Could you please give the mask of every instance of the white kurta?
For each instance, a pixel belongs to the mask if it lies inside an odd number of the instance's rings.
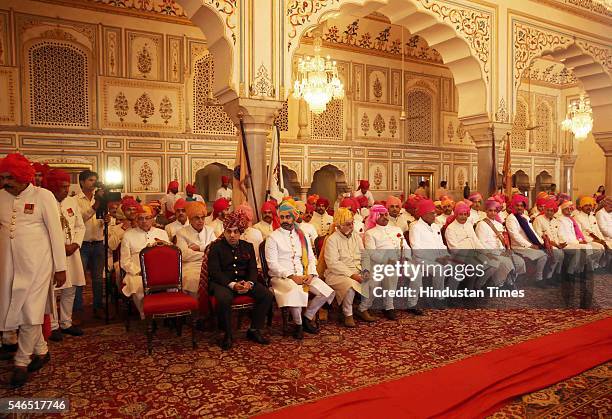
[[[473,209],[470,209],[470,214],[468,220],[472,225],[475,225],[480,221],[485,218],[486,218],[486,213],[483,211],[477,211]]]
[[[513,267],[517,276],[526,272],[526,266],[524,261],[520,256],[504,252],[507,251],[503,242],[486,221],[484,221],[477,224],[475,231],[476,235],[488,253],[494,256],[499,264],[498,271],[506,267]],[[497,232],[502,236],[506,228],[496,220],[490,220]],[[495,285],[499,286],[501,284],[497,283]],[[508,273],[512,270],[510,269]]]
[[[394,226],[399,228],[401,229],[403,233],[409,229],[409,225],[410,221],[409,218],[409,214],[405,213],[401,213],[396,217],[392,217],[389,215],[388,219],[390,220],[389,221],[388,225]]]
[[[316,267],[317,262],[310,244],[306,239],[308,256],[308,268],[305,273],[301,258],[302,254],[302,246],[297,233],[293,230],[289,231],[283,228],[278,228],[266,239],[265,252],[272,286],[277,303],[279,307],[305,307],[308,303],[308,293],[304,291],[304,287],[295,283],[292,279],[287,278],[291,275],[315,275],[310,285],[315,288],[323,295],[329,298],[328,303],[333,302],[333,289],[318,277]]]
[[[192,293],[197,293],[198,289],[203,255],[206,246],[216,239],[214,232],[210,226],[204,226],[200,232],[196,231],[190,224],[178,231],[176,237],[177,241],[177,245],[180,249],[182,253],[183,270],[182,273],[182,284],[185,291]],[[188,247],[194,244],[198,245],[200,250],[193,250]]]
[[[519,215],[515,214],[510,214],[506,219],[506,227],[510,237],[511,245],[512,249],[526,249],[531,248],[532,244],[523,230],[520,225],[516,217]],[[521,215],[529,223],[533,230],[530,219],[524,214]],[[541,237],[534,231],[534,233],[541,244],[543,243]]]
[[[357,198],[361,196],[365,196],[368,200],[368,207],[371,207],[373,204],[374,206],[374,199],[372,194],[370,190],[367,190],[365,194],[362,193],[360,189],[359,189],[354,192],[354,197]]]
[[[348,290],[352,288],[357,292],[361,293],[361,284],[350,277],[352,274],[361,274],[362,268],[361,253],[364,247],[361,238],[353,232],[348,238],[338,230],[337,230],[326,239],[324,252],[326,267],[324,275],[325,282],[333,288],[336,293],[337,302],[341,303],[344,299]]]
[[[253,245],[257,262],[257,267],[261,269],[261,264],[259,248],[264,239],[262,233],[258,230],[252,227],[248,227],[245,231],[239,238],[250,243]]]
[[[596,219],[599,227],[605,239],[608,240],[612,239],[612,212],[607,212],[605,208],[601,208],[596,214]]]
[[[585,237],[587,242],[591,243],[593,240],[591,233],[601,240],[605,240],[604,236],[598,225],[596,216],[591,213],[587,214],[582,211],[579,211],[574,218],[578,223]],[[607,242],[608,246],[612,248],[612,239],[608,239]],[[597,243],[593,243],[597,245]]]
[[[130,296],[134,294],[141,298],[144,294],[139,256],[140,251],[149,245],[155,244],[155,239],[170,242],[166,231],[153,227],[147,232],[139,228],[132,228],[127,230],[124,235],[121,244],[121,253],[120,266],[126,273],[124,280],[124,286],[122,291],[126,296]]]
[[[161,205],[162,213],[168,212],[174,214],[174,205],[177,199],[180,198],[180,194],[168,193],[164,195],[160,201]]]
[[[221,187],[217,190],[216,195],[216,200],[222,198],[224,198],[231,201],[232,199],[232,188],[227,188]]]
[[[66,270],[65,240],[60,220],[57,202],[51,191],[30,185],[16,197],[4,190],[0,190],[0,330],[13,330],[22,325],[39,325],[43,323],[44,314],[51,288],[53,273]]]
[[[435,217],[435,223],[439,225],[440,227],[445,226],[447,218],[451,215],[447,215],[443,213]]]
[[[216,237],[220,237],[224,230],[223,223],[223,221],[218,218],[214,218],[211,222],[207,224],[207,227],[212,230],[215,236]]]
[[[272,224],[270,224],[262,220],[252,226],[261,232],[264,239],[265,240],[267,239],[274,230]]]
[[[64,228],[64,236],[66,239],[65,244],[76,244],[81,248],[85,231],[85,226],[79,208],[78,203],[74,197],[67,197],[59,205],[60,210],[67,224]],[[84,271],[80,254],[80,249],[77,249],[73,254],[67,257],[66,282],[62,287],[56,289],[68,288],[72,286],[86,286]]]
[[[299,229],[303,232],[313,248],[315,244],[315,240],[318,236],[317,232],[315,228],[312,224],[304,222],[300,223],[298,223]]]
[[[174,242],[174,239],[178,231],[184,227],[189,225],[189,220],[186,220],[184,225],[179,220],[175,220],[175,221],[165,226],[165,230],[171,242]]]
[[[309,223],[315,227],[318,236],[324,236],[328,234],[330,226],[333,222],[333,217],[326,212],[321,215],[315,211],[311,220]]]
[[[448,249],[483,249],[484,247],[476,235],[472,224],[468,221],[462,224],[455,219],[453,222],[448,225],[445,231],[446,241]]]

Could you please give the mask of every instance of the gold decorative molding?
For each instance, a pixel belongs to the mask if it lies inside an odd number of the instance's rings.
[[[18,99],[17,97],[18,91],[17,83],[18,79],[18,67],[0,67],[0,90],[5,99],[0,100],[0,125],[14,125],[18,124],[18,111],[17,107]]]
[[[568,12],[588,19],[597,21],[608,25],[612,25],[612,8],[604,3],[603,1],[587,0],[531,0],[538,4],[544,3],[549,5],[554,8]]]

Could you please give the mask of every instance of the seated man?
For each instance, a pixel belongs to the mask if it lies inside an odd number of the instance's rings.
[[[304,234],[310,243],[313,249],[315,245],[315,241],[318,236],[315,228],[311,223],[305,222],[303,217],[306,212],[306,204],[302,201],[296,202],[296,207],[298,211],[298,218],[296,221],[298,227]]]
[[[125,233],[121,242],[121,249],[120,266],[126,273],[123,281],[124,285],[122,291],[126,297],[132,296],[133,301],[141,316],[144,320],[143,305],[144,292],[139,255],[141,250],[148,246],[162,244],[170,244],[167,233],[163,230],[153,227],[154,217],[153,209],[147,205],[143,205],[137,209],[136,222],[137,227],[129,229]]]
[[[333,217],[327,213],[327,209],[329,206],[329,201],[325,198],[319,198],[316,203],[315,212],[310,222],[315,228],[317,232],[318,236],[323,236],[327,235],[330,227],[333,222]]]
[[[545,192],[539,192],[536,198],[536,203],[529,212],[529,215],[532,222],[536,219],[537,216],[544,213],[544,206],[547,201],[548,201],[549,197],[547,193]]]
[[[257,223],[253,227],[261,232],[264,240],[268,238],[273,231],[277,229],[280,225],[275,204],[271,201],[268,201],[263,204],[261,209],[262,213],[262,219]]]
[[[371,261],[371,264],[393,264],[410,256],[410,248],[407,243],[400,228],[395,226],[389,225],[388,216],[388,210],[382,205],[376,204],[370,208],[370,214],[366,222],[366,231],[364,239],[364,246],[367,252],[367,259]],[[374,295],[369,293],[367,298],[363,298],[359,307],[359,317],[365,321],[372,321],[372,317],[369,310],[373,302]],[[394,310],[394,301],[392,296],[388,293],[383,296],[384,309],[383,313],[386,318],[390,320],[396,320],[397,316]],[[386,275],[382,282],[382,288],[386,291],[392,291],[397,289],[398,277],[395,275]],[[415,306],[416,302],[408,310],[418,314]],[[412,281],[412,285],[417,281]]]
[[[189,224],[188,218],[186,214],[186,210],[187,202],[182,198],[180,198],[175,201],[174,208],[174,212],[176,220],[170,223],[165,226],[165,230],[172,243],[176,243],[176,235],[178,231]]]
[[[602,208],[596,212],[596,220],[600,230],[602,232],[603,236],[606,241],[612,240],[612,198],[607,196],[604,200]]]
[[[240,205],[236,208],[236,212],[242,212],[247,222],[247,226],[240,238],[240,239],[252,244],[254,249],[258,269],[261,269],[261,264],[259,250],[260,244],[264,241],[262,233],[258,230],[252,227],[253,214],[253,210],[246,201]]]
[[[182,283],[184,291],[193,296],[197,296],[201,269],[202,260],[205,248],[216,239],[214,232],[210,226],[207,226],[203,223],[206,216],[206,204],[195,201],[187,204],[186,210],[186,214],[189,220],[189,225],[178,231],[176,237],[177,245],[182,253],[183,268],[182,273],[183,279]]]
[[[252,297],[255,301],[255,305],[252,311],[252,320],[251,325],[247,332],[247,338],[259,344],[268,344],[269,340],[262,336],[261,330],[264,326],[265,318],[270,309],[273,299],[272,293],[263,285],[257,281],[258,273],[256,263],[255,250],[251,244],[239,238],[245,231],[248,224],[245,215],[242,211],[237,211],[227,215],[224,219],[224,231],[221,237],[210,245],[207,262],[209,294],[217,299],[217,314],[220,325],[224,332],[224,336],[221,344],[222,350],[229,350],[232,346],[233,342],[231,322],[231,305],[234,297],[241,295]]]
[[[174,205],[179,196],[179,182],[175,180],[168,183],[167,192],[161,200],[162,212],[165,216],[167,220],[172,221],[174,220]]]
[[[206,225],[213,230],[216,237],[219,237],[223,232],[223,221],[225,217],[230,211],[230,201],[224,198],[221,198],[216,200],[213,204],[213,217],[211,221]]]
[[[362,271],[361,255],[363,248],[362,240],[353,230],[353,214],[348,208],[340,207],[334,214],[334,223],[336,230],[326,238],[323,250],[319,258],[319,263],[324,262],[324,274],[325,282],[335,291],[337,303],[341,305],[344,318],[344,326],[349,327],[355,327],[353,316],[353,302],[356,292],[361,293]]]
[[[295,339],[303,339],[303,331],[316,334],[318,330],[312,322],[317,312],[326,302],[331,304],[335,295],[333,289],[318,277],[316,266],[317,262],[310,244],[301,231],[296,226],[297,210],[291,201],[284,201],[279,208],[281,228],[272,232],[266,241],[265,254],[275,298],[279,307],[288,307],[296,326],[294,334]],[[308,302],[308,293],[314,294],[314,298]],[[302,307],[307,308],[302,316]]]
[[[558,209],[558,206],[554,198],[548,198],[544,202],[540,201],[537,206],[542,211],[533,218],[533,225],[534,231],[548,243],[547,247],[549,255],[549,269],[553,271],[553,275],[560,276],[562,267],[565,256],[564,248],[568,245],[562,241],[559,236],[559,222],[555,215]],[[576,268],[576,259],[572,257],[577,255],[577,252],[568,252],[568,257],[572,258],[569,263],[567,270],[569,274],[573,274]]]
[[[581,229],[579,224],[572,215],[575,209],[574,204],[569,199],[558,206],[562,216],[557,217],[559,224],[558,236],[560,241],[567,244],[567,249],[578,249],[580,250],[577,262],[576,274],[580,274],[585,266],[590,271],[599,268],[598,262],[600,258],[600,253],[593,250],[592,243],[588,243]]]
[[[455,204],[453,200],[447,197],[443,197],[443,200],[441,200],[442,208],[442,214],[437,215],[435,219],[435,223],[440,225],[441,227],[446,225],[446,219],[452,215]]]
[[[204,203],[205,201],[201,195],[197,194],[197,190],[195,186],[188,183],[185,187],[185,199],[187,202],[191,202],[196,201]]]
[[[595,199],[589,196],[584,196],[579,199],[579,210],[574,217],[580,226],[586,240],[600,255],[599,266],[604,267],[608,265],[610,256],[612,256],[612,253],[606,251],[612,249],[612,240],[606,240],[598,225],[596,217],[592,212],[597,205]]]
[[[469,199],[472,203],[470,211],[469,221],[474,225],[486,217],[485,212],[481,210],[483,199],[482,195],[478,192],[474,192],[469,195]]]
[[[401,229],[402,234],[408,230],[409,226],[409,214],[400,212],[402,208],[402,204],[400,199],[394,196],[388,196],[385,205],[388,211],[388,217],[389,225],[397,227]]]
[[[536,264],[534,276],[537,286],[543,286],[544,274],[544,269],[548,258],[546,253],[543,249],[543,241],[533,229],[529,218],[526,213],[527,198],[521,194],[514,194],[509,207],[510,212],[506,220],[506,226],[510,239],[511,246],[514,252],[521,256],[526,262],[529,260]],[[546,280],[552,276],[552,272],[547,272]]]
[[[359,184],[357,189],[354,194],[354,197],[358,198],[362,196],[364,196],[367,200],[367,207],[371,207],[374,203],[374,199],[371,191],[369,191],[370,184],[368,180],[359,180]]]

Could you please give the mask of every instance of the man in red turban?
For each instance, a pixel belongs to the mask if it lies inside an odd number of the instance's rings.
[[[71,180],[70,176],[67,172],[55,169],[48,172],[45,177],[47,188],[55,195],[60,211],[60,218],[65,236],[65,252],[67,259],[66,281],[63,286],[54,288],[60,297],[60,304],[59,317],[56,303],[52,305],[51,322],[51,330],[50,341],[63,341],[63,333],[75,336],[80,336],[84,333],[79,327],[72,324],[72,318],[73,306],[77,288],[76,287],[85,285],[85,277],[80,252],[85,232],[85,225],[76,198],[68,196]]]
[[[328,234],[330,228],[333,223],[333,217],[326,212],[329,206],[329,201],[325,198],[321,197],[316,201],[315,212],[310,222],[315,228],[317,231],[318,236],[324,236]]]
[[[0,193],[0,243],[0,331],[13,331],[19,329],[18,348],[15,358],[15,369],[10,381],[12,386],[20,387],[28,380],[28,373],[42,368],[50,359],[47,346],[42,333],[42,326],[51,283],[58,287],[63,286],[66,281],[66,262],[65,237],[55,196],[49,191],[32,185],[35,172],[29,161],[22,154],[12,153],[0,161],[0,178],[4,179],[4,188]]]
[[[540,197],[540,203],[541,212],[537,215],[533,221],[533,229],[542,238],[549,249],[549,263],[547,269],[553,272],[553,275],[560,275],[565,255],[563,249],[568,245],[563,240],[559,234],[560,224],[558,219],[555,215],[558,209],[558,205],[554,197]],[[568,270],[573,274],[575,269],[576,261],[576,252],[568,252],[567,256],[570,263]]]
[[[46,177],[51,168],[48,164],[35,162],[32,165],[35,171],[35,177],[34,182],[35,186],[41,187],[45,187]]]
[[[167,192],[161,200],[161,204],[162,210],[166,218],[170,221],[174,221],[174,203],[178,198],[179,182],[175,180],[168,183]]]
[[[366,197],[368,201],[368,206],[370,206],[374,205],[374,198],[371,192],[370,190],[369,192],[370,185],[368,180],[359,180],[359,184],[356,192],[355,190],[354,197],[358,198],[362,196]]]
[[[230,211],[230,201],[224,198],[221,198],[216,200],[213,204],[213,216],[212,220],[208,225],[208,227],[212,228],[217,238],[223,233],[223,222],[226,216]]]
[[[221,176],[221,187],[217,190],[216,195],[216,199],[224,198],[231,202],[232,198],[232,190],[229,186],[231,180],[229,176]]]
[[[275,230],[280,227],[280,223],[279,218],[277,212],[276,206],[273,201],[268,201],[263,204],[261,209],[262,213],[262,219],[252,227],[261,232],[264,240]]]
[[[185,200],[188,202],[198,201],[199,202],[205,202],[205,201],[201,195],[197,194],[197,190],[195,186],[191,184],[187,184],[185,187],[185,194],[186,192]]]

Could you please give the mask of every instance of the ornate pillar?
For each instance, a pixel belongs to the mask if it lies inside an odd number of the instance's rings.
[[[462,120],[465,127],[473,139],[478,153],[478,174],[476,187],[471,188],[478,190],[485,198],[490,194],[489,187],[493,170],[493,163],[492,134],[495,134],[496,146],[496,159],[499,164],[499,150],[503,143],[506,133],[511,130],[511,124],[503,123],[492,123],[482,120],[471,124],[466,120]],[[495,168],[495,177],[497,174],[497,168]]]
[[[572,195],[573,191],[573,171],[577,156],[575,155],[564,155],[561,160],[561,183],[558,190]]]
[[[308,130],[308,118],[309,108],[307,102],[303,99],[299,99],[298,116],[298,128],[297,139],[306,140],[310,139],[310,134]]]
[[[605,184],[606,191],[612,191],[612,131],[606,131],[604,132],[594,132],[592,133],[597,143],[602,149],[604,153],[606,159],[605,174],[604,184]]]

